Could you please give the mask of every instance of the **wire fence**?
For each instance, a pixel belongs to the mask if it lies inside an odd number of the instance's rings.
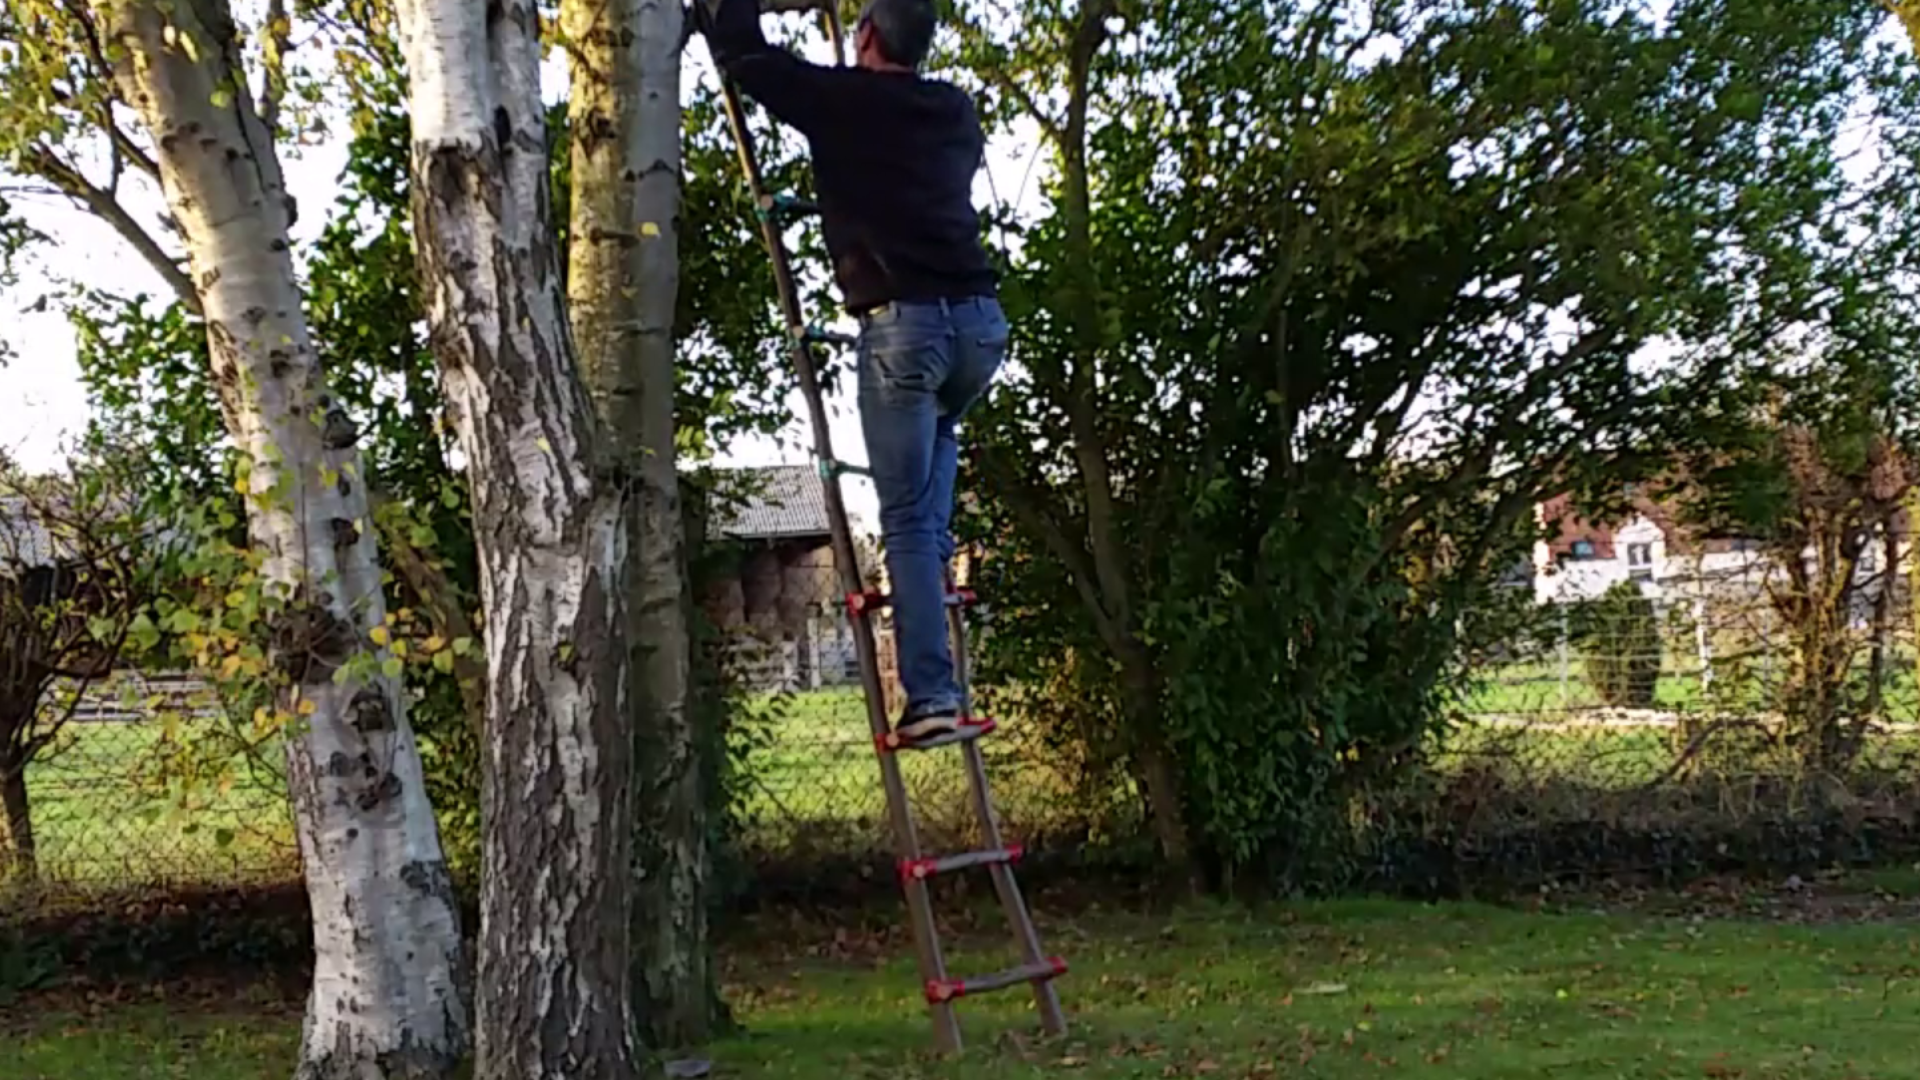
[[[1450,830],[1501,830],[1517,819],[1579,821],[1776,809],[1809,784],[1839,785],[1857,800],[1905,800],[1920,767],[1920,683],[1916,683],[1915,612],[1903,587],[1825,620],[1793,621],[1767,589],[1720,582],[1711,590],[1669,587],[1640,602],[1544,604],[1531,626],[1473,656],[1447,704],[1448,725],[1428,746],[1418,787]],[[29,883],[37,896],[106,894],[293,879],[299,870],[280,763],[270,754],[237,755],[218,733],[230,725],[213,690],[193,679],[127,676],[94,689],[54,742],[27,770],[24,802],[32,840],[9,812],[9,845],[0,846],[0,897]],[[747,703],[733,730],[735,843],[752,858],[801,865],[830,858],[879,856],[891,849],[886,813],[843,596],[820,537],[769,541],[702,601],[726,632]],[[1015,713],[984,746],[1006,830],[1036,847],[1101,845],[1137,834],[1137,801],[1128,790],[1089,791],[1076,756]],[[961,851],[978,840],[957,755],[904,755],[904,770],[929,848]],[[899,707],[885,615],[879,639],[890,713]]]

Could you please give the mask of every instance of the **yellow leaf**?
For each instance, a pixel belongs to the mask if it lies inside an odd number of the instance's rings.
[[[446,648],[446,642],[439,635],[435,634],[429,636],[422,644],[422,648],[430,654],[438,653]]]
[[[375,626],[370,632],[370,636],[375,645],[386,646],[392,638],[386,626]]]
[[[299,702],[297,711],[300,716],[309,716],[314,714],[317,710],[317,703],[311,698],[302,698]]]
[[[552,449],[550,442],[544,437],[538,437],[535,441],[536,447],[544,453],[551,453]]]
[[[649,221],[650,222],[643,222],[640,226],[639,232],[642,237],[658,238],[661,234],[661,230],[657,224]]]

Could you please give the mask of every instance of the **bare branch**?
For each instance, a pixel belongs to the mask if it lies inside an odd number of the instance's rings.
[[[201,314],[200,300],[189,275],[125,209],[112,194],[97,187],[76,169],[42,146],[29,153],[27,167],[70,197],[81,203],[129,242],[166,282],[186,308],[196,314]]]

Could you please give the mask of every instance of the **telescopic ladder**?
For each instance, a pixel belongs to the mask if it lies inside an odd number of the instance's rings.
[[[855,641],[867,711],[895,839],[898,877],[906,898],[922,983],[938,1050],[957,1053],[963,1044],[954,1006],[961,997],[1030,984],[1044,1032],[1056,1036],[1066,1033],[1066,1020],[1053,982],[1068,970],[1064,960],[1046,954],[1013,871],[1023,849],[1002,838],[979,741],[994,731],[993,720],[972,716],[964,609],[974,601],[973,592],[948,586],[946,609],[958,684],[964,694],[959,731],[909,744],[894,734],[885,701],[872,618],[889,600],[862,582],[839,482],[844,474],[868,475],[868,470],[835,459],[817,371],[824,347],[854,345],[852,336],[831,333],[805,320],[782,228],[818,212],[810,201],[766,192],[738,89],[722,74],[725,107],[747,185],[771,260],[780,308],[790,341],[792,362],[808,409],[817,469],[822,479],[834,556]],[[929,882],[938,875],[979,867],[987,868],[1012,930],[1022,962],[1006,970],[981,976],[955,977],[948,973],[932,909]],[[978,851],[929,857],[922,849],[897,755],[945,746],[958,747],[969,781],[971,805],[980,823],[986,847]],[[838,63],[844,63],[844,34],[829,0],[820,12]]]

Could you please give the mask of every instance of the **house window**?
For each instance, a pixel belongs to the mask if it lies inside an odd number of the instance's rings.
[[[1653,580],[1653,569],[1652,546],[1649,542],[1627,544],[1628,579],[1637,582],[1647,582]]]
[[[1595,556],[1595,549],[1591,540],[1574,540],[1571,546],[1570,553],[1572,560],[1592,560]]]

